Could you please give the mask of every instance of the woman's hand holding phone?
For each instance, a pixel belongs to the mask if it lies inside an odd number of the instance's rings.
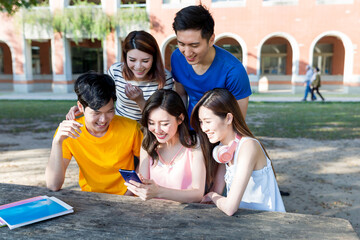
[[[129,170],[123,169],[119,169],[119,171],[125,181],[125,182],[129,182],[131,180],[141,183],[142,182],[139,177],[135,171],[136,170]]]
[[[142,183],[141,183],[131,180],[130,181],[125,183],[125,184],[130,191],[141,198],[141,199],[145,201],[156,197],[159,197],[160,188],[159,187],[153,180],[147,179],[141,179],[142,181]]]

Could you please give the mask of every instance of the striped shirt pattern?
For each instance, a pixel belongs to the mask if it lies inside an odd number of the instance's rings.
[[[158,82],[140,81],[133,81],[135,80],[128,81],[124,79],[122,70],[124,64],[119,62],[114,64],[109,68],[108,73],[113,79],[115,81],[117,98],[116,105],[116,114],[122,116],[138,121],[140,120],[142,115],[141,111],[136,102],[129,99],[125,94],[125,87],[126,83],[129,83],[140,88],[143,92],[144,97],[145,101],[158,89]],[[171,73],[165,69],[165,73],[166,81],[164,89],[173,89],[174,83]]]

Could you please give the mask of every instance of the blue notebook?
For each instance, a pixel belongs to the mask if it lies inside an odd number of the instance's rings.
[[[73,208],[64,202],[54,197],[42,196],[32,198],[0,206],[0,224],[5,224],[11,229],[19,227],[59,216],[73,212]]]

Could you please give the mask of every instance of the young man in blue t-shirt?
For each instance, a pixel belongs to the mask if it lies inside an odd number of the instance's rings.
[[[174,51],[171,57],[171,62],[172,74],[175,80],[176,91],[180,94],[185,102],[189,96],[188,111],[190,117],[193,108],[206,91],[216,88],[226,88],[235,96],[245,119],[249,98],[251,94],[250,83],[246,71],[241,62],[230,53],[223,49],[214,45],[214,21],[208,10],[201,5],[186,7],[177,12],[172,25],[177,37],[178,49]]]

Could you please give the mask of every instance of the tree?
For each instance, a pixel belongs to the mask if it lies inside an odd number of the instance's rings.
[[[0,11],[9,13],[10,15],[14,14],[20,7],[30,8],[29,7],[35,6],[41,2],[43,2],[44,1],[34,0],[0,0]]]

